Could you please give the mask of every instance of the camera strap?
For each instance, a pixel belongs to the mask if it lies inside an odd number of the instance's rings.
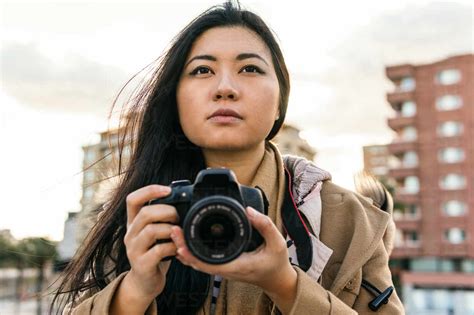
[[[296,248],[296,252],[298,261],[298,265],[302,270],[307,271],[311,267],[313,255],[313,248],[311,238],[311,234],[302,217],[302,214],[297,207],[292,194],[292,175],[289,170],[285,166],[285,179],[286,183],[284,200],[281,211],[283,226],[287,234],[293,242]]]

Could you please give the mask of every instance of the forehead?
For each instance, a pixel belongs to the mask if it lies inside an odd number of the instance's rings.
[[[257,53],[271,62],[271,54],[269,49],[262,39],[254,32],[250,29],[238,26],[231,27],[217,27],[207,30],[197,38],[193,45],[189,54],[189,58],[195,55],[208,54],[218,57],[219,55],[233,57],[243,52],[248,53]]]

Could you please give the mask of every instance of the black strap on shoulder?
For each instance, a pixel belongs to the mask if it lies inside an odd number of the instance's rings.
[[[296,205],[292,196],[292,177],[290,172],[285,167],[285,178],[286,182],[285,193],[283,204],[281,211],[283,225],[288,235],[295,244],[299,267],[306,272],[311,267],[313,254],[313,248],[310,233],[303,219],[301,214]]]

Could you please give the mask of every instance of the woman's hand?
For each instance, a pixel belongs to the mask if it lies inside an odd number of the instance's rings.
[[[172,242],[156,244],[156,240],[163,239],[170,239],[172,225],[178,223],[179,219],[176,209],[172,206],[160,204],[143,206],[151,200],[167,196],[171,190],[168,186],[150,185],[137,190],[127,196],[126,202],[127,206],[127,231],[124,239],[127,255],[131,268],[121,283],[112,303],[111,313],[144,313],[155,297],[163,291],[166,281],[166,274],[172,261],[161,261],[164,257],[176,255],[177,246]]]
[[[210,274],[217,274],[225,278],[250,283],[261,287],[270,298],[276,303],[280,310],[284,312],[290,309],[296,293],[296,288],[297,274],[289,262],[288,252],[285,240],[269,217],[256,211],[249,206],[246,210],[248,219],[254,228],[259,231],[266,242],[253,252],[244,252],[236,259],[230,262],[218,265],[208,264],[201,261],[192,254],[186,245],[183,232],[181,228],[177,226],[173,226],[171,237],[178,248],[176,257],[184,264],[190,266],[195,269]]]

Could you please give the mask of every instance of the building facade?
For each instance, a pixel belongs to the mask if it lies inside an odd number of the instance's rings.
[[[395,199],[398,205],[394,212],[397,229],[391,263],[393,271],[399,280],[405,305],[409,314],[474,314],[474,54],[451,57],[431,64],[417,65],[405,64],[386,67],[386,74],[396,87],[387,94],[387,100],[395,112],[388,120],[388,125],[395,133],[395,138],[388,146],[389,154],[396,158],[388,173],[396,187]]]
[[[391,157],[387,145],[372,145],[368,146],[364,146],[363,151],[364,171],[368,172],[380,179],[385,179],[388,177],[389,169],[389,161]]]
[[[81,210],[79,213],[77,239],[80,245],[96,218],[93,211],[100,207],[107,199],[109,195],[116,186],[118,182],[118,156],[119,152],[118,145],[119,129],[115,129],[106,131],[100,133],[100,142],[83,147],[83,174],[81,203]],[[125,164],[128,161],[130,150],[126,147],[122,153]]]
[[[65,222],[64,227],[63,239],[58,243],[57,248],[57,269],[61,269],[69,263],[73,257],[77,249],[78,245],[77,241],[78,227],[78,221],[77,216],[78,212],[69,212],[68,217]]]
[[[284,124],[281,128],[279,132],[273,140],[282,154],[289,154],[301,156],[311,161],[315,160],[316,151],[313,147],[309,145],[307,141],[300,136],[300,130],[294,126],[288,124]]]

